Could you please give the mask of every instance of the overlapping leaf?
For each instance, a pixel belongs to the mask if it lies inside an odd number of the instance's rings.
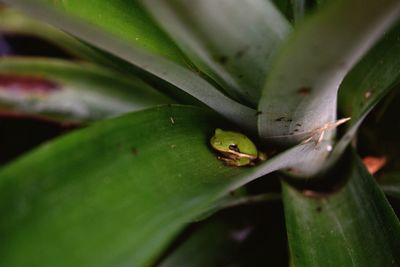
[[[205,211],[223,194],[272,171],[290,167],[310,168],[310,161],[316,154],[321,162],[325,160],[317,154],[318,147],[311,143],[299,145],[274,157],[255,167],[237,168],[224,166],[213,154],[207,144],[215,128],[226,126],[225,122],[211,112],[191,107],[174,106],[142,111],[100,123],[44,146],[31,154],[0,170],[0,233],[2,240],[0,247],[0,265],[9,266],[148,266],[183,225]],[[337,87],[348,70],[379,36],[383,29],[393,22],[400,8],[400,3],[394,0],[376,1],[334,1],[308,22],[301,26],[278,57],[267,84],[260,107],[262,112],[259,119],[260,133],[265,137],[280,141],[298,142],[325,123],[335,121]],[[284,182],[285,204],[293,262],[296,266],[344,265],[377,266],[400,264],[396,248],[400,247],[399,224],[383,195],[359,162],[355,160],[349,180],[337,191],[324,196],[319,192],[299,192]],[[161,31],[155,30],[155,36],[144,39],[139,24],[151,33],[156,27],[137,4],[126,1],[50,1],[58,6],[100,28],[90,26],[47,6],[31,0],[6,0],[91,43],[116,55],[193,95],[231,120],[250,130],[255,131],[255,111],[233,101],[218,91],[214,85],[186,68],[185,58]],[[377,71],[367,78],[386,77],[378,81],[380,88],[388,88],[394,79],[396,60],[388,73]],[[47,70],[54,78],[63,76]],[[330,154],[324,142],[324,156]],[[360,108],[358,116],[362,117],[366,111]]]
[[[5,167],[0,172],[0,232],[3,241],[0,245],[0,266],[99,266],[122,265],[147,266],[173,236],[188,222],[209,208],[215,200],[247,182],[300,160],[302,155],[310,149],[305,145],[284,152],[255,167],[249,168],[237,168],[225,166],[218,160],[207,144],[216,127],[227,127],[223,120],[208,111],[198,108],[179,106],[167,106],[139,112],[103,122],[73,133],[45,146]],[[24,250],[24,256],[19,255]]]
[[[160,24],[171,36],[192,61],[196,63],[202,71],[207,73],[217,81],[225,90],[229,94],[235,98],[256,107],[258,102],[268,69],[269,69],[272,56],[278,46],[291,30],[289,24],[271,2],[262,0],[243,0],[239,1],[221,0],[206,0],[194,2],[186,1],[169,1],[143,0],[148,10],[153,14]]]
[[[256,132],[256,119],[254,110],[234,101],[223,94],[213,85],[206,80],[202,78],[199,74],[168,60],[147,52],[133,43],[128,43],[123,39],[110,36],[106,31],[89,25],[66,14],[62,13],[48,5],[44,5],[42,1],[26,0],[6,0],[5,2],[21,9],[36,17],[43,19],[52,24],[71,33],[80,38],[121,58],[190,94],[230,120],[239,124],[250,131]]]
[[[118,0],[111,1],[101,0],[90,0],[82,1],[78,0],[66,1],[52,1],[44,0],[62,9],[71,14],[91,23],[120,38],[134,45],[175,61],[183,65],[189,63],[177,48],[149,17],[146,13],[136,1]]]
[[[356,134],[359,127],[369,113],[381,99],[398,85],[400,81],[400,58],[397,56],[400,52],[400,27],[398,23],[391,31],[387,32],[380,42],[355,66],[340,86],[339,97],[340,111],[345,116],[351,117],[350,126],[346,132],[336,145],[327,164],[328,167],[332,166],[339,159],[343,152]]]
[[[4,111],[10,111],[34,115],[48,116],[52,118],[80,122],[92,121],[117,115],[122,113],[175,102],[142,81],[134,77],[127,78],[117,73],[89,64],[79,64],[60,60],[17,58],[0,58],[0,108]]]
[[[267,80],[259,106],[260,112],[258,122],[260,135],[265,138],[277,142],[290,143],[292,144],[303,140],[318,127],[336,120],[337,90],[344,77],[351,68],[382,34],[384,29],[390,27],[400,14],[400,2],[393,0],[387,0],[384,4],[372,0],[370,1],[353,0],[351,1],[334,1],[324,6],[313,16],[307,20],[295,31],[281,50],[275,61]],[[331,135],[326,135],[328,140]]]

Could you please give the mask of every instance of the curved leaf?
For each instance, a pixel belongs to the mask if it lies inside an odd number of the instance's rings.
[[[70,120],[81,122],[96,120],[113,116],[130,111],[138,110],[162,104],[174,102],[142,81],[133,77],[127,78],[117,73],[89,64],[79,64],[60,60],[17,58],[0,58],[0,108],[4,110],[47,116],[57,119]]]
[[[374,172],[374,176],[383,191],[391,197],[393,207],[400,198],[400,144],[399,140],[400,124],[400,117],[398,116],[400,108],[400,90],[399,83],[370,113],[361,127],[357,136],[356,143],[357,148],[363,155],[363,161],[369,171]]]
[[[220,92],[211,84],[197,74],[173,62],[151,54],[137,47],[127,43],[120,39],[116,38],[97,28],[92,27],[89,25],[71,17],[37,1],[31,0],[6,0],[5,2],[17,7],[34,16],[44,19],[52,24],[73,34],[82,39],[116,55],[171,84],[193,96],[232,121],[251,131],[256,132],[256,111],[232,100]]]
[[[71,134],[51,144],[45,146],[28,156],[3,169],[0,173],[0,210],[1,214],[0,229],[2,238],[0,264],[4,266],[108,266],[122,265],[147,266],[148,262],[182,226],[226,184],[230,182],[233,175],[243,173],[244,169],[224,167],[205,144],[219,121],[210,113],[197,108],[165,107],[140,112],[105,122]],[[24,250],[24,256],[19,255]]]
[[[172,37],[180,47],[197,66],[204,72],[208,74],[220,84],[230,96],[256,107],[273,54],[278,46],[291,30],[289,24],[271,2],[262,0],[246,0],[232,1],[228,0],[176,1],[142,0],[148,10],[157,19],[159,23]]]
[[[293,33],[278,55],[269,75],[259,105],[260,112],[258,121],[260,136],[278,142],[293,144],[300,142],[313,134],[313,130],[327,123],[333,123],[336,119],[336,106],[337,90],[345,75],[356,62],[399,16],[400,12],[400,2],[396,0],[387,0],[383,3],[372,0],[342,0],[330,2],[307,20]],[[332,131],[326,135],[326,140],[332,137]]]
[[[140,75],[151,83],[157,84],[165,90],[168,95],[170,95],[186,104],[198,103],[190,96],[174,87],[166,86],[156,78],[152,77],[147,77],[136,67],[124,60],[87,44],[50,25],[24,15],[11,8],[0,9],[0,32],[4,33],[7,36],[21,36],[29,38],[33,37],[50,43],[75,58],[86,60],[90,62],[94,62],[108,68],[111,68],[119,72],[135,76]],[[41,50],[40,52],[46,56],[47,51]]]
[[[307,145],[298,146],[268,160],[264,163],[252,168],[237,168],[225,166],[216,157],[207,144],[216,127],[227,127],[222,120],[204,109],[180,106],[167,106],[143,111],[95,124],[91,127],[76,131],[42,147],[0,170],[0,233],[2,240],[0,247],[0,266],[109,266],[122,265],[147,266],[172,237],[188,222],[208,209],[214,201],[249,181],[286,166],[292,162],[301,160],[301,155],[307,151]],[[25,251],[22,258],[20,251]]]
[[[400,52],[400,24],[397,24],[392,30],[385,34],[381,41],[355,66],[345,79],[339,89],[339,98],[340,110],[344,115],[352,118],[349,128],[336,145],[330,156],[329,160],[326,164],[326,168],[333,166],[343,153],[356,134],[359,127],[369,113],[375,106],[387,93],[396,88],[400,81],[400,58],[397,56]]]
[[[322,193],[307,191],[299,192],[287,183],[283,182],[283,196],[292,264],[299,267],[304,266],[310,267],[315,266],[396,266],[400,264],[400,256],[398,252],[400,245],[400,223],[386,199],[359,159],[356,159],[352,164],[349,179],[343,186],[335,191]]]
[[[339,97],[340,111],[347,116],[354,118],[360,118],[369,110],[400,81],[400,58],[396,56],[400,53],[400,24],[397,24],[393,29],[385,34],[380,42],[371,49],[365,56],[352,70],[345,78],[339,89]],[[354,119],[349,123],[355,124]]]
[[[182,65],[188,65],[189,63],[180,51],[156,25],[136,1],[120,0],[106,1],[108,0],[87,0],[83,1],[77,0],[59,1],[43,0],[58,7],[73,15],[78,17],[132,44],[147,50],[155,54],[160,55],[176,62]]]

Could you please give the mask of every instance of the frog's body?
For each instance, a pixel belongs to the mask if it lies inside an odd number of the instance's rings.
[[[255,161],[260,160],[265,160],[266,158],[264,153],[260,153],[254,143],[246,136],[240,133],[235,132],[231,131],[225,131],[217,128],[213,137],[210,139],[210,143],[213,148],[221,153],[223,156],[218,157],[219,159],[224,161],[227,165],[234,166],[241,166],[254,165]]]

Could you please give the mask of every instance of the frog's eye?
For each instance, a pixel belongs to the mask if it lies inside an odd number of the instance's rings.
[[[229,144],[229,149],[236,152],[240,153],[240,151],[237,145],[235,144],[231,144],[230,146]]]

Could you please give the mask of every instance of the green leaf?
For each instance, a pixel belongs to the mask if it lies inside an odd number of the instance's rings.
[[[398,207],[400,196],[400,144],[399,140],[400,124],[399,110],[400,106],[400,92],[398,83],[391,91],[368,115],[365,121],[358,132],[357,139],[357,148],[366,157],[377,157],[377,160],[383,160],[383,165],[381,169],[377,171],[374,175],[381,188],[390,198],[395,209],[396,202]]]
[[[400,225],[397,218],[385,197],[357,157],[352,163],[348,179],[341,187],[331,192],[317,192],[306,190],[302,192],[298,191],[287,183],[283,182],[283,196],[292,263],[296,267],[309,266],[396,266],[400,264],[400,256],[398,252],[400,245]],[[335,177],[339,179],[345,177]]]
[[[82,1],[78,0],[60,1],[56,1],[44,0],[53,5],[102,29],[109,33],[134,45],[150,51],[155,54],[160,55],[176,62],[182,65],[188,65],[188,62],[180,51],[156,25],[136,1],[118,0],[111,1],[103,0],[88,0]]]
[[[208,74],[220,84],[228,94],[241,101],[250,104],[253,108],[257,105],[272,56],[278,46],[290,31],[290,25],[270,1],[256,0],[231,1],[227,0],[205,0],[194,3],[190,1],[168,1],[144,0],[142,1],[149,11],[157,19],[159,23],[172,37],[176,43],[201,70]]]
[[[215,127],[224,124],[213,115],[201,109],[184,107],[165,107],[135,113],[99,124],[73,133],[58,141],[44,146],[28,156],[3,169],[0,173],[0,209],[1,215],[0,230],[2,238],[0,260],[2,266],[113,266],[118,265],[147,266],[149,262],[175,233],[232,180],[232,176],[244,173],[245,169],[226,167],[216,158],[206,144]]]
[[[222,115],[252,132],[256,132],[256,113],[254,110],[234,101],[223,94],[213,85],[199,75],[199,74],[168,60],[147,52],[134,44],[128,43],[121,39],[111,36],[102,30],[82,22],[71,16],[42,3],[42,1],[28,0],[5,0],[4,2],[8,3],[38,18],[40,18],[64,30],[73,34],[79,38],[88,42],[117,56],[165,81],[186,92],[204,103]]]
[[[128,112],[142,109],[162,104],[173,103],[173,101],[142,81],[132,76],[128,78],[118,73],[89,64],[79,64],[66,61],[49,59],[0,58],[0,108],[25,113],[48,116],[56,119],[69,120],[80,122],[91,121],[105,118]]]
[[[0,32],[4,33],[7,35],[21,35],[29,37],[34,37],[42,39],[52,44],[71,55],[75,58],[82,59],[99,64],[105,67],[110,68],[127,75],[140,75],[145,76],[138,68],[122,59],[89,45],[50,25],[24,15],[11,8],[2,8],[0,11]],[[151,77],[146,77],[147,80],[152,83],[157,84],[164,89],[170,95],[186,104],[190,103],[191,104],[195,103],[198,104],[194,99],[183,92],[178,90],[174,87],[166,86],[160,82],[157,78]],[[41,51],[45,54],[46,54],[46,51]]]
[[[20,35],[30,37],[35,37],[46,41],[54,45],[75,58],[81,59],[93,62],[93,61],[107,67],[116,69],[118,71],[128,73],[135,76],[138,71],[135,67],[125,61],[103,51],[95,48],[54,27],[39,20],[33,19],[11,8],[5,7],[0,9],[0,32],[4,34],[13,36]],[[45,54],[48,51],[41,51]]]
[[[208,209],[216,200],[246,183],[273,171],[286,167],[290,164],[301,160],[301,156],[310,149],[307,145],[298,146],[280,154],[255,167],[239,168],[224,166],[207,144],[216,127],[228,128],[227,124],[214,114],[199,108],[179,106],[166,106],[134,113],[95,124],[91,127],[76,131],[42,147],[0,170],[0,228],[2,240],[0,246],[0,266],[110,266],[121,265],[147,266],[182,227]]]
[[[359,127],[369,113],[382,99],[386,95],[397,86],[400,81],[400,58],[397,56],[400,52],[400,24],[397,24],[392,30],[386,33],[383,37],[351,71],[344,80],[339,90],[339,103],[340,111],[347,117],[351,117],[350,125],[346,132],[338,142],[330,156],[329,160],[326,164],[326,168],[333,166],[343,153],[356,134]]]
[[[339,92],[339,100],[341,111],[345,116],[349,116],[355,119],[350,122],[353,124],[375,105],[384,96],[400,82],[400,58],[396,56],[400,53],[400,24],[397,24],[392,30],[386,33],[383,37],[353,69],[346,77],[340,87]]]
[[[313,130],[336,120],[336,114],[337,90],[344,77],[351,68],[395,20],[400,16],[400,2],[396,0],[387,0],[383,3],[373,0],[341,0],[328,3],[319,9],[317,13],[310,17],[290,36],[278,55],[269,74],[259,105],[260,112],[258,121],[260,136],[269,140],[289,144],[298,143],[314,134]],[[329,140],[333,135],[334,130],[329,132],[324,139]]]

